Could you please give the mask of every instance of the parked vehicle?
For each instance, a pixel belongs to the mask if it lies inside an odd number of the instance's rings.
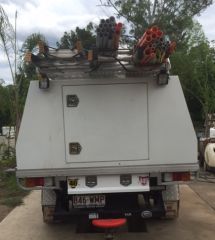
[[[202,165],[206,171],[214,170],[215,168],[215,114],[208,114],[207,118],[205,122],[205,132],[204,136],[200,137],[198,143],[198,148],[200,165]]]
[[[215,169],[215,140],[214,142],[210,142],[206,145],[205,149],[205,153],[204,158],[205,159],[204,166],[205,170],[210,170]]]
[[[133,72],[128,72],[114,59],[104,57],[99,60],[108,62],[95,71],[89,72],[89,66],[68,62],[76,54],[69,50],[50,50],[49,55],[46,59],[37,57],[35,63],[39,67],[40,71],[47,74],[40,82],[32,81],[30,85],[16,147],[17,153],[17,178],[20,185],[26,189],[42,189],[42,205],[44,221],[51,222],[66,217],[72,217],[78,221],[81,217],[89,219],[126,218],[156,218],[160,217],[173,218],[178,217],[179,205],[179,183],[191,180],[195,175],[198,168],[197,157],[197,142],[178,76],[168,76],[168,73],[159,67],[141,70],[133,68]],[[60,57],[65,61],[59,61]]]

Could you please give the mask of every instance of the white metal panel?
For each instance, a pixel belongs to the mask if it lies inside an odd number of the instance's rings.
[[[66,152],[66,158],[67,162],[75,162],[79,163],[84,162],[104,162],[136,160],[141,160],[148,159],[148,119],[147,84],[141,83],[143,84],[126,84],[98,85],[76,86],[63,86],[64,111]],[[80,154],[76,155],[71,155],[69,152],[69,142],[79,142],[82,148]],[[77,107],[67,107],[67,95],[75,95],[79,98],[79,103]]]
[[[58,84],[50,83],[50,90],[40,90],[38,87],[38,81],[31,81],[23,115],[16,146],[17,164],[17,169],[48,169],[65,167],[64,158],[65,160],[65,152],[64,135],[63,120],[62,97],[61,88]]]
[[[144,174],[135,174],[133,175],[132,176],[132,182],[129,186],[124,186],[120,184],[120,176],[118,175],[110,175],[100,176],[102,175],[97,176],[97,185],[94,187],[87,187],[86,185],[85,178],[84,176],[80,176],[69,178],[67,179],[76,179],[77,181],[77,185],[75,188],[71,188],[69,184],[68,185],[68,194],[82,194],[109,193],[130,192],[142,192],[149,191],[149,180],[148,175]],[[145,178],[144,185],[141,179],[141,178]]]
[[[23,177],[31,175],[39,176],[43,175],[54,176],[74,176],[76,171],[80,175],[98,174],[100,172],[106,174],[115,174],[129,172],[135,173],[152,171],[155,172],[163,171],[192,170],[197,167],[197,143],[193,127],[185,101],[178,77],[171,77],[168,85],[162,87],[156,85],[155,81],[149,77],[143,78],[110,79],[108,78],[67,81],[50,81],[50,88],[46,91],[39,90],[37,81],[31,82],[20,129],[16,148],[17,152],[17,167],[18,171]],[[148,82],[148,108],[149,146],[149,160],[139,160],[96,162],[66,162],[65,149],[64,127],[62,90],[62,86],[73,84],[79,85],[94,84],[113,84],[113,86],[123,86],[127,84],[138,83]]]
[[[170,80],[168,85],[161,87],[152,82],[149,86],[149,94],[148,92],[149,100],[149,137],[150,141],[149,144],[150,148],[149,153],[151,161],[154,165],[156,163],[158,164],[197,163],[197,141],[196,136],[188,110],[183,93],[179,80],[177,76],[173,76]]]

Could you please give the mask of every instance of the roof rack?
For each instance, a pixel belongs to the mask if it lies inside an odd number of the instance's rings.
[[[104,77],[123,77],[121,76],[130,77],[140,77],[151,74],[156,75],[163,71],[168,72],[170,69],[170,63],[168,60],[166,63],[158,64],[151,64],[139,67],[134,65],[130,49],[119,49],[118,51],[108,52],[103,52],[98,54],[95,60],[88,60],[83,54],[83,52],[78,52],[77,50],[63,49],[52,49],[48,48],[45,52],[41,52],[37,55],[30,53],[26,54],[25,60],[34,64],[37,68],[38,72],[41,76],[42,79],[47,78],[50,80],[66,80],[70,79],[75,78]]]

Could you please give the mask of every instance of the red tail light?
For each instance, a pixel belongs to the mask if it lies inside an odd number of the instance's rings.
[[[26,178],[25,181],[25,187],[29,187],[29,188],[31,187],[44,186],[44,178],[40,177],[36,177],[38,178]]]
[[[190,177],[190,172],[174,172],[172,176],[173,181],[190,181],[191,180]]]
[[[165,182],[180,181],[190,181],[191,179],[191,173],[189,172],[175,172],[171,173],[164,173],[163,177],[163,181]]]

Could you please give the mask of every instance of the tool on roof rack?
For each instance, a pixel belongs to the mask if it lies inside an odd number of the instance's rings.
[[[169,37],[155,25],[146,30],[133,49],[119,49],[119,43],[122,27],[122,23],[116,23],[114,16],[107,19],[101,19],[100,23],[96,31],[97,33],[96,44],[89,49],[88,50],[84,49],[80,40],[77,41],[74,49],[57,49],[50,47],[45,43],[41,41],[38,43],[39,49],[39,53],[36,55],[27,51],[25,58],[26,63],[32,63],[37,67],[39,72],[41,75],[39,79],[39,86],[41,89],[45,89],[49,88],[49,79],[62,78],[62,74],[66,79],[75,77],[75,78],[100,75],[101,76],[111,76],[118,77],[121,73],[126,76],[139,77],[148,73],[156,76],[158,85],[168,84],[169,76],[169,71],[171,67],[168,57],[173,53],[176,47],[176,43],[170,41]]]
[[[115,19],[112,15],[111,17],[105,20],[106,19],[101,19],[100,23],[96,31],[97,32],[96,43],[96,47],[101,51],[115,51],[118,49],[119,45],[120,34],[121,32],[122,27],[122,23],[116,23]]]
[[[138,66],[141,66],[149,64],[161,64],[166,62],[168,57],[173,53],[176,47],[176,43],[175,42],[171,42],[168,36],[163,34],[165,33],[156,26],[154,26],[149,29],[147,29],[140,39],[139,39],[137,44],[134,49],[133,58],[134,64]]]

